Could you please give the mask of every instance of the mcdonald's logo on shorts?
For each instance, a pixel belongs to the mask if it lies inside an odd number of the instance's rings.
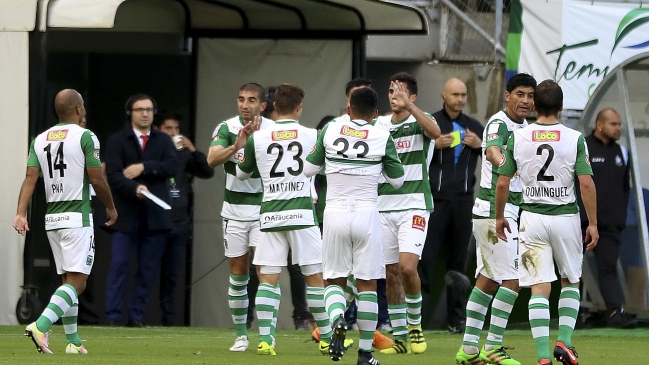
[[[416,215],[414,215],[413,218],[412,227],[413,229],[417,229],[423,231],[425,230],[426,224],[426,220],[424,217]]]

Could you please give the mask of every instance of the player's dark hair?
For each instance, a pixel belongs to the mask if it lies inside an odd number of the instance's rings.
[[[284,83],[277,86],[275,94],[275,108],[279,114],[284,115],[288,114],[292,112],[296,109],[299,104],[301,104],[305,94],[304,90],[296,84]]]
[[[530,75],[526,73],[519,73],[512,76],[507,82],[506,91],[510,93],[520,86],[527,87],[532,87],[534,90],[537,86],[537,81]]]
[[[275,86],[271,86],[266,89],[265,95],[265,99],[267,102],[267,107],[261,112],[261,116],[265,117],[266,118],[271,118],[271,115],[274,110],[275,112],[275,108],[273,103],[275,98],[276,87]]]
[[[371,87],[365,87],[354,90],[350,97],[350,105],[351,113],[354,118],[358,118],[366,120],[374,118],[374,114],[377,109],[378,101],[377,93]]]
[[[405,72],[399,72],[391,77],[389,81],[397,81],[405,83],[409,92],[410,95],[417,95],[418,91],[418,89],[417,82],[415,78],[409,74]]]
[[[321,130],[330,122],[335,119],[335,117],[331,115],[326,115],[328,116],[323,117],[316,127],[317,130]]]
[[[563,101],[563,93],[559,84],[552,80],[548,79],[540,83],[536,88],[534,96],[534,104],[538,116],[549,116],[558,115],[558,114],[562,107]]]
[[[364,87],[372,87],[372,80],[367,78],[356,78],[346,83],[345,93],[347,97],[350,97],[350,91],[354,88],[366,86]]]
[[[255,83],[246,83],[240,87],[239,92],[244,91],[249,91],[257,93],[260,102],[266,102],[265,94],[265,90],[264,87],[259,84]]]

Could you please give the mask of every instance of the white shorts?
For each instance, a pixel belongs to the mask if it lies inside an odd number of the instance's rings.
[[[519,279],[518,265],[519,259],[519,235],[517,222],[513,219],[507,218],[512,233],[505,231],[507,238],[506,242],[499,239],[496,234],[496,219],[479,219],[473,218],[473,231],[476,242],[477,265],[475,277],[477,278],[479,273],[485,277],[501,284],[503,280],[515,280]]]
[[[384,212],[380,213],[380,218],[382,231],[383,249],[383,253],[386,265],[391,264],[395,264],[399,262],[399,253],[404,252],[416,254],[421,258],[421,256],[427,233],[428,221],[430,212],[425,210],[406,210],[408,211],[388,212]]]
[[[519,272],[520,276],[519,286],[528,287],[536,284],[553,282],[557,279],[554,266],[555,260],[559,274],[562,278],[566,278],[572,283],[578,283],[582,275],[583,252],[579,213],[571,215],[546,215],[523,211],[521,215],[520,233],[521,257]]]
[[[385,278],[385,265],[383,257],[380,216],[375,203],[360,202],[352,200],[348,202],[337,202],[333,203],[327,202],[324,212],[323,231],[323,279],[343,278],[352,275],[357,279],[370,280]]]
[[[316,226],[295,230],[271,232],[261,232],[259,244],[257,246],[253,261],[254,266],[263,266],[286,267],[289,247],[292,253],[292,263],[302,266],[306,265],[319,264],[322,262],[322,243],[319,228]]]
[[[94,227],[81,227],[79,228],[73,228],[53,230],[47,231],[47,235],[53,254],[57,272],[60,275],[70,272],[79,273],[89,275],[93,266],[95,254],[94,231]]]
[[[249,252],[250,248],[256,247],[259,240],[260,230],[260,225],[259,221],[238,221],[226,219],[223,219],[223,232],[225,256],[230,258],[234,258],[242,256]]]

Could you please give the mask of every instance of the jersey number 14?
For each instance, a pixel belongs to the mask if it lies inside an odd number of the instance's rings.
[[[52,143],[48,144],[44,149],[47,155],[46,155],[48,166],[49,177],[53,179],[53,170],[58,170],[60,177],[64,177],[64,172],[67,166],[64,162],[64,158],[63,149],[64,142],[60,142],[54,158],[54,163],[52,163],[52,155],[51,151]]]

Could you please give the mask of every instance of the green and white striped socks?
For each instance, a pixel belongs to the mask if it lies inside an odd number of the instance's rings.
[[[332,326],[336,319],[338,319],[341,314],[344,316],[346,305],[344,294],[342,287],[335,285],[330,285],[325,288],[324,292],[325,300],[325,306],[331,322]]]
[[[580,302],[580,293],[577,285],[568,285],[563,287],[561,291],[558,304],[559,324],[559,331],[558,340],[564,343],[568,347],[572,347],[571,340],[578,315]]]
[[[249,301],[247,289],[247,285],[249,280],[249,275],[237,276],[231,274],[229,280],[228,298],[230,311],[235,327],[237,337],[244,335],[248,335],[246,324]]]
[[[344,290],[344,294],[346,302],[346,308],[348,308],[355,299],[358,300],[358,296],[359,294],[356,285],[356,281],[354,277],[352,276],[348,276],[346,286]]]
[[[408,337],[407,318],[407,304],[388,304],[388,312],[390,320],[391,325],[393,329],[393,335],[395,340],[407,341]]]
[[[265,342],[270,345],[272,344],[272,332],[273,320],[275,316],[274,314],[278,305],[277,293],[276,292],[278,288],[269,284],[264,283],[260,283],[257,293],[255,304],[256,304],[256,310],[259,328],[259,342]]]
[[[366,291],[358,294],[359,298],[358,299],[357,322],[360,331],[359,342],[359,349],[365,351],[372,351],[372,344],[374,337],[374,332],[376,328],[378,320],[378,314],[377,293],[374,291]]]
[[[478,344],[488,309],[493,297],[483,292],[476,287],[473,287],[466,309],[466,318],[467,316],[465,331],[463,339],[463,348],[466,354],[477,354],[479,351]]]
[[[324,292],[324,288],[316,287],[307,287],[307,303],[319,329],[321,341],[329,342],[332,335],[332,330],[330,321],[325,307]]]
[[[64,284],[58,288],[52,296],[49,303],[43,312],[37,320],[36,325],[39,330],[44,333],[48,332],[53,323],[54,323],[66,313],[69,309],[77,300],[77,293],[74,287],[69,284]]]
[[[537,361],[545,358],[552,359],[549,348],[549,324],[550,320],[549,299],[541,295],[533,295],[530,299],[528,307],[529,311],[529,319],[534,340],[537,352]]]
[[[421,324],[422,297],[421,292],[414,295],[405,294],[405,299],[407,307],[407,324],[410,326],[417,326]]]
[[[509,318],[518,295],[515,291],[501,286],[498,290],[493,301],[491,315],[489,332],[485,346],[485,350],[490,351],[496,346],[501,346],[503,341],[503,337]]]
[[[63,324],[64,330],[66,335],[67,343],[71,343],[77,346],[81,346],[81,341],[77,331],[78,302],[77,298],[74,303],[70,307],[64,314],[61,319]]]

